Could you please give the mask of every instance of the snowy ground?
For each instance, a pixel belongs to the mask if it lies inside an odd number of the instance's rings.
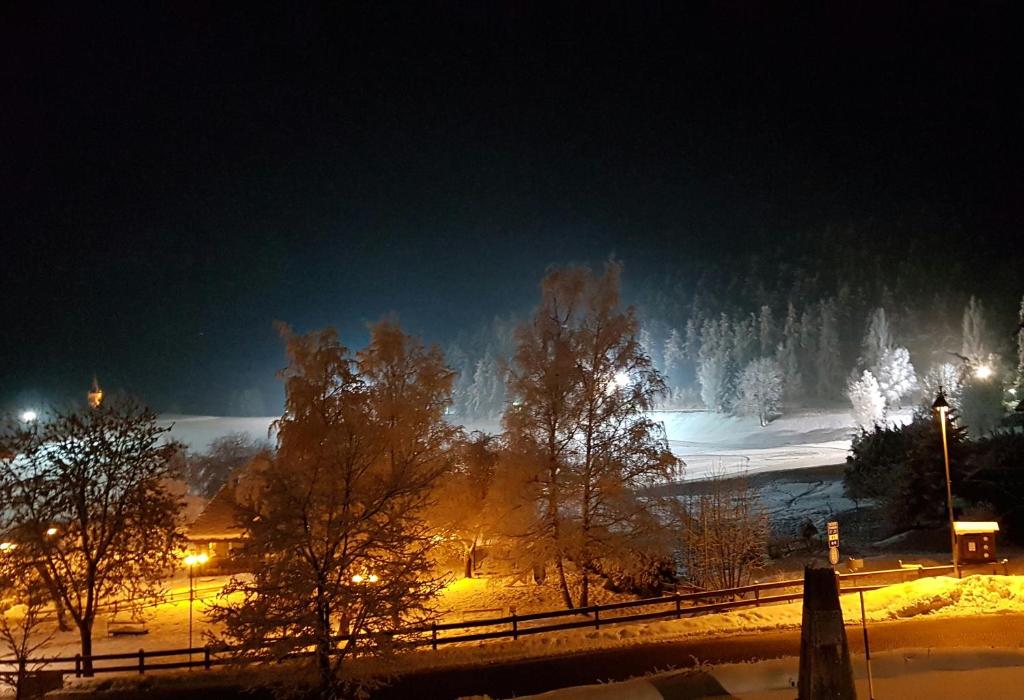
[[[805,410],[782,416],[765,427],[760,427],[756,418],[721,415],[706,411],[653,411],[651,417],[664,423],[671,449],[687,463],[686,477],[690,479],[704,477],[715,471],[753,473],[838,464],[844,461],[856,428],[849,410],[838,408],[830,410]],[[267,439],[274,417],[169,416],[161,416],[161,425],[173,425],[172,435],[194,450],[204,450],[214,438],[234,432],[241,432],[258,439]],[[497,421],[468,421],[466,429],[494,432],[501,430]],[[893,414],[890,419],[905,423],[910,417],[909,410]]]

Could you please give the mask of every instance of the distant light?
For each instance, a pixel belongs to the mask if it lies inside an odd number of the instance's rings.
[[[993,369],[988,365],[979,365],[975,370],[974,374],[976,378],[981,379],[986,379],[990,378],[993,374]]]
[[[615,374],[614,380],[615,384],[620,388],[627,387],[630,383],[630,379],[629,375],[625,372],[619,372]]]
[[[184,563],[189,567],[204,564],[209,560],[208,554],[204,553],[198,554],[190,554],[184,558]]]
[[[38,414],[33,410],[25,410],[20,416],[22,421],[27,423],[37,420]]]
[[[44,533],[48,536],[53,536],[57,534],[58,530],[56,527],[49,527]]]
[[[0,542],[0,551],[9,551],[14,549],[18,546],[14,543],[10,542]]]
[[[352,582],[357,583],[357,584],[363,582],[364,579],[362,575],[358,574],[356,574],[352,576]]]
[[[375,583],[379,580],[378,576],[374,574],[370,574],[367,580],[371,583]]]

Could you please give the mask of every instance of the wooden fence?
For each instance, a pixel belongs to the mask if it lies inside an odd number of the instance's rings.
[[[393,635],[399,644],[407,648],[430,646],[435,651],[440,645],[507,638],[516,640],[523,636],[583,628],[599,629],[603,626],[723,612],[734,609],[789,602],[802,598],[803,578],[773,582],[759,583],[735,588],[673,595],[593,606],[570,610],[558,610],[448,623],[438,623],[395,631]],[[239,647],[208,646],[92,655],[93,673],[117,673],[189,668],[209,668],[239,661],[234,654]],[[863,578],[875,577],[900,578],[899,582],[953,571],[953,566],[916,567],[837,574],[843,594],[877,589],[889,584],[841,586],[847,579],[856,584]],[[51,657],[32,660],[30,666],[46,665],[47,670],[82,676],[83,657],[77,654],[72,657]],[[0,658],[0,667],[16,668],[16,660]],[[454,635],[445,633],[482,628],[499,628]],[[160,661],[170,657],[190,657],[184,660]],[[107,661],[123,662],[110,665],[96,665]],[[552,620],[559,620],[551,624],[542,624]]]

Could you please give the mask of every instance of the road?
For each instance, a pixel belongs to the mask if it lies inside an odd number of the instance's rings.
[[[657,643],[531,660],[415,672],[396,678],[392,683],[371,693],[372,700],[451,700],[463,696],[482,695],[503,698],[542,692],[558,688],[614,680],[623,680],[654,671],[692,667],[699,663],[721,664],[798,655],[800,632],[795,629],[710,639],[706,638]],[[1024,647],[1024,614],[1003,614],[966,618],[923,618],[872,624],[869,628],[872,653],[917,648],[989,647],[1018,649]],[[181,690],[154,684],[143,693],[126,691],[108,691],[102,696],[107,700],[125,700],[144,697],[151,700],[181,697]],[[218,687],[214,696],[228,700],[260,700],[272,698],[270,693]],[[847,627],[850,650],[855,656],[864,653],[860,627]],[[197,678],[193,678],[188,693],[190,697],[205,697]]]
[[[659,669],[683,668],[702,663],[720,664],[799,655],[799,629],[711,639],[699,639],[643,645],[535,660],[462,669],[448,669],[411,674],[398,679],[392,685],[373,694],[374,700],[396,700],[400,698],[415,698],[419,700],[450,700],[462,696],[486,694],[496,698],[536,693],[557,688],[613,680],[623,680]],[[1024,614],[1004,614],[969,618],[922,618],[869,625],[869,636],[872,652],[931,647],[981,647],[1024,648]],[[860,627],[848,627],[847,634],[851,652],[856,655],[864,653]]]

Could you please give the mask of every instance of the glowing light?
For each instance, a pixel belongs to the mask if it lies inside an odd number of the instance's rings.
[[[45,532],[46,535],[51,537],[57,534],[58,530],[56,527],[49,527]]]
[[[979,365],[975,370],[974,374],[976,378],[981,379],[986,379],[990,378],[994,374],[993,370],[990,366],[986,365]]]
[[[204,564],[210,559],[207,553],[200,553],[198,554],[189,554],[184,559],[185,566],[191,567],[198,565]]]
[[[20,416],[22,421],[27,423],[37,420],[38,416],[37,412],[33,410],[25,410]]]
[[[12,550],[18,546],[14,543],[10,542],[0,542],[0,551],[4,551],[4,552]]]
[[[630,383],[630,378],[628,374],[624,372],[617,372],[614,378],[614,382],[617,387],[622,388],[628,386]]]
[[[355,583],[362,583],[364,579],[362,575],[358,574],[356,574],[352,576],[352,581]]]
[[[379,580],[378,576],[374,574],[370,574],[367,580],[371,583],[375,583]]]

